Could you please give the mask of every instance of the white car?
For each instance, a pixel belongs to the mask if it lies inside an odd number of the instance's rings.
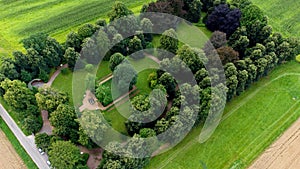
[[[51,166],[51,162],[49,160],[45,162],[48,164],[46,165]]]
[[[40,148],[38,150],[42,156],[43,155],[45,154],[45,152],[42,152],[44,151]]]

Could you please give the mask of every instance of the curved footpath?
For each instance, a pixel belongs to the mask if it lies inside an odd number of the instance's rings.
[[[39,152],[34,143],[34,139],[32,139],[32,136],[30,136],[26,137],[14,121],[8,113],[3,107],[0,103],[0,114],[2,118],[6,123],[10,129],[14,134],[18,140],[25,150],[35,163],[39,169],[50,169],[47,165],[46,160],[47,162],[47,156],[42,156]]]

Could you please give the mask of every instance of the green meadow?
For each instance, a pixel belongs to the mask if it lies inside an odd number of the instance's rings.
[[[279,32],[288,37],[292,36],[300,38],[300,10],[299,5],[300,7],[300,1],[296,0],[263,0],[265,1],[259,0],[251,0],[251,1],[262,9],[269,18],[269,22],[272,26],[275,31]]]
[[[76,31],[79,26],[85,23],[92,23],[100,18],[107,19],[107,15],[115,1],[107,0],[88,0],[90,1],[82,0],[36,0],[32,1],[30,0],[22,1],[2,0],[0,3],[0,55],[11,55],[11,51],[22,49],[22,45],[19,43],[22,39],[34,34],[41,32],[50,34],[60,42],[64,42],[67,34],[71,31]],[[129,0],[122,0],[127,6],[135,12],[139,12],[143,4],[152,1],[150,0],[137,0],[133,1]]]

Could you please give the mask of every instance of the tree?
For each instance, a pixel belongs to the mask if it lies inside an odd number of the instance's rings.
[[[175,54],[178,48],[178,45],[179,41],[177,37],[177,34],[174,29],[168,29],[170,30],[166,30],[162,35],[160,39],[160,44],[159,48],[163,50],[165,50],[171,53]],[[164,58],[169,58],[172,56],[165,55],[163,56],[159,56],[163,59]]]
[[[21,77],[20,77],[22,81],[26,82],[27,83],[31,81],[32,80],[32,76],[29,72],[25,70],[21,70],[21,74],[20,72]]]
[[[0,69],[0,73],[6,77],[12,80],[17,79],[19,77],[19,73],[17,72],[16,67],[14,62],[11,58],[5,57],[6,58],[2,58],[2,61]]]
[[[214,47],[215,49],[219,49],[218,48],[226,46],[227,42],[226,35],[226,33],[218,31],[214,31],[208,43],[210,42]]]
[[[242,12],[241,25],[246,27],[248,29],[250,26],[251,25],[255,23],[255,22],[259,20],[259,21],[263,20],[264,15],[262,10],[257,6],[253,4],[249,5],[246,6],[246,7],[242,9]]]
[[[111,12],[109,14],[110,22],[115,21],[113,20],[118,19],[122,17],[129,16],[127,15],[132,15],[133,13],[132,11],[128,9],[124,3],[117,1],[112,8]]]
[[[59,91],[53,88],[47,87],[43,87],[45,88],[39,88],[39,92],[35,95],[38,106],[40,109],[41,110],[46,110],[50,112],[50,113],[56,110],[59,105],[62,104],[66,104],[69,102],[69,98],[67,94],[67,93]]]
[[[186,15],[185,13],[184,18],[191,22],[198,23],[201,17],[201,13],[202,5],[201,0],[183,0],[184,4],[183,9],[184,10],[186,11]]]
[[[69,141],[57,141],[50,146],[49,157],[49,161],[51,161],[53,167],[54,167],[58,169],[71,169],[76,168],[77,164],[80,160],[80,151],[78,147]]]
[[[39,133],[35,135],[35,143],[37,147],[42,149],[43,151],[48,152],[50,145],[51,136],[50,136],[45,133]]]
[[[243,9],[248,6],[252,4],[253,3],[249,0],[231,0],[230,5],[231,6],[235,7],[236,8]]]
[[[85,71],[87,71],[89,73],[93,73],[94,69],[94,66],[91,64],[87,64],[85,67]]]
[[[223,32],[226,33],[228,39],[232,34],[233,34],[240,25],[241,12],[239,9],[235,9],[231,10],[228,6],[227,4],[222,4],[214,8],[213,12],[209,15],[208,16],[206,23],[207,28],[212,31],[214,31],[218,30]]]
[[[137,36],[134,36],[134,38],[130,40],[128,45],[129,51],[130,56],[134,58],[135,59],[140,59],[145,56],[140,52],[139,51],[143,49],[142,42]],[[135,53],[135,52],[139,52],[140,53]]]
[[[92,36],[96,31],[95,27],[94,26],[94,25],[87,23],[89,24],[84,24],[84,25],[78,28],[78,37],[79,37],[81,41],[87,38]]]
[[[122,18],[115,21],[111,23],[116,29],[118,33],[119,33],[124,37],[129,37],[135,34],[136,31],[140,30],[140,24],[137,17],[133,15],[129,15],[129,16],[122,17]]]
[[[96,143],[98,143],[104,140],[105,139],[104,137],[106,133],[108,130],[108,124],[105,123],[105,119],[96,111],[83,111],[81,116],[78,120],[82,129],[87,135],[90,138]]]
[[[177,56],[190,68],[193,73],[195,73],[200,69],[204,67],[204,63],[203,63],[205,56],[204,52],[202,50],[198,53],[195,52],[190,46],[186,45],[183,45],[177,52]]]
[[[103,106],[106,106],[113,102],[111,91],[110,87],[103,85],[98,85],[97,89],[96,90],[96,95],[97,99],[101,102]]]
[[[59,105],[55,111],[50,114],[50,116],[49,120],[51,124],[54,128],[53,132],[57,135],[63,138],[70,139],[74,142],[78,141],[77,140],[77,132],[79,127],[78,124],[75,119],[77,119],[77,116],[73,107],[73,106],[61,104],[62,105]]]
[[[248,88],[252,82],[254,82],[257,76],[257,68],[255,64],[254,64],[250,58],[245,58],[245,62],[247,66],[248,78],[246,83],[245,88]]]
[[[221,4],[225,4],[226,2],[226,0],[201,0],[202,4],[203,4],[202,9],[202,11],[207,12],[212,11],[214,7],[219,5]]]
[[[234,50],[230,47],[229,47],[225,46],[227,47],[222,47],[217,49],[217,52],[221,60],[223,65],[227,65],[226,64],[231,62],[234,63],[238,60],[239,60],[239,53]]]
[[[101,59],[103,58],[104,60],[108,60],[110,59],[105,57],[107,56],[111,56],[106,52],[109,52],[110,46],[111,48],[111,43],[109,38],[107,34],[103,30],[99,30],[95,38],[96,40],[96,48],[98,56],[96,60],[92,63],[94,63],[98,64]]]
[[[144,128],[140,130],[140,133],[139,133],[142,138],[145,138],[152,137],[156,136],[156,133],[153,129],[149,128]]]
[[[250,41],[247,36],[247,31],[245,27],[244,26],[239,28],[238,28],[230,37],[228,41],[228,45],[234,49],[235,51],[239,52],[239,55],[241,59],[243,59],[245,55],[244,54],[245,50],[249,45]]]
[[[23,111],[27,109],[30,105],[34,105],[36,104],[34,94],[27,86],[25,83],[18,80],[14,80],[12,81],[8,79],[5,79],[5,80],[1,82],[1,88],[3,88],[5,92],[4,96],[3,97],[6,102],[7,103],[14,108],[18,110],[22,110]],[[37,112],[33,112],[31,113],[35,113]]]
[[[86,90],[89,90],[93,92],[95,91],[95,75],[88,73],[85,78],[85,86]]]
[[[237,91],[237,95],[240,95],[245,89],[247,81],[249,74],[248,76],[247,66],[245,60],[240,60],[235,63],[235,67],[236,66],[238,72],[237,76],[238,82]]]
[[[79,126],[79,130],[78,133],[79,137],[78,142],[79,143],[84,146],[88,148],[89,149],[91,149],[92,148],[94,144],[92,140],[90,138],[87,133],[84,129],[83,127]]]
[[[126,39],[123,39],[123,36],[120,34],[116,34],[113,36],[112,43],[114,45],[110,51],[112,52],[110,53],[121,53],[123,55],[127,55],[127,49],[126,44],[127,46],[126,41],[127,43]]]
[[[236,68],[234,64],[232,63],[227,63],[225,66],[226,85],[228,89],[227,94],[227,99],[228,101],[232,99],[236,94],[237,84],[238,86],[237,73],[238,73]]]
[[[65,44],[66,49],[69,48],[74,48],[76,52],[80,52],[81,48],[81,43],[82,41],[79,36],[76,32],[71,31],[67,36],[67,38]]]
[[[96,42],[95,39],[91,38],[87,38],[83,40],[82,49],[81,55],[84,60],[85,58],[87,62],[91,64],[98,64],[101,59],[99,56],[99,55]]]
[[[153,35],[151,34],[153,31],[153,25],[151,21],[147,18],[143,18],[140,23],[141,27],[141,29],[144,33],[145,39],[146,41],[151,42],[153,38]]]
[[[70,48],[70,47],[66,49],[64,56],[65,59],[68,64],[69,68],[72,70],[74,70],[77,60],[80,58],[80,54],[76,52],[77,51],[73,48]]]
[[[40,33],[31,36],[28,38],[22,40],[21,42],[22,42],[24,47],[27,51],[27,55],[29,62],[31,59],[35,61],[32,63],[31,61],[31,68],[34,69],[40,68],[48,72],[51,68],[59,66],[63,57],[63,50],[61,45],[54,39],[45,34]],[[45,67],[42,66],[47,66]]]
[[[42,123],[42,119],[40,119],[33,115],[30,115],[28,116],[24,119],[22,123],[22,127],[28,134],[35,133],[39,132],[43,125]]]
[[[129,64],[128,63],[124,63],[118,66],[117,67],[113,74],[114,75],[113,80],[113,89],[117,89],[119,91],[123,94],[127,92],[133,88],[133,85],[135,85],[137,81],[137,73],[135,69]]]
[[[112,55],[109,62],[109,67],[112,72],[114,72],[117,66],[123,62],[126,58],[120,53],[116,53]]]
[[[175,96],[176,90],[176,83],[174,79],[171,75],[172,74],[166,73],[165,73],[159,78],[158,82],[160,82],[158,83],[164,86],[170,98],[173,98]]]

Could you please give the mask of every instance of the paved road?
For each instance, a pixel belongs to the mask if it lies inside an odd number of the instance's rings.
[[[0,103],[0,115],[9,127],[16,137],[20,143],[32,159],[38,167],[38,168],[43,169],[51,169],[46,165],[47,157],[46,155],[41,155],[38,151],[35,145],[32,137],[26,137],[14,121]]]

